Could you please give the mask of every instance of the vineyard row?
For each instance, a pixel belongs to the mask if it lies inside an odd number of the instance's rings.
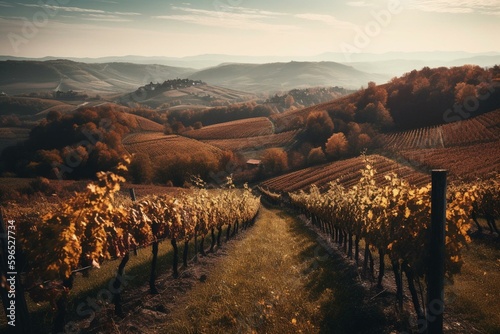
[[[416,287],[421,287],[427,280],[426,264],[431,255],[428,251],[431,210],[431,184],[419,187],[411,184],[394,173],[388,172],[383,175],[385,182],[380,183],[372,161],[365,157],[363,169],[357,183],[347,188],[335,181],[330,182],[325,192],[313,184],[308,192],[277,193],[261,185],[260,190],[264,197],[274,203],[281,202],[287,203],[310,219],[313,223],[343,246],[348,256],[359,262],[360,242],[364,239],[365,247],[363,270],[366,274],[369,259],[373,270],[373,251],[378,251],[379,258],[378,284],[381,288],[385,270],[384,260],[387,256],[392,264],[397,290],[398,306],[402,308],[403,284],[403,272],[406,276],[414,307],[420,321],[424,322],[429,313],[425,309],[426,302],[421,291],[420,297]],[[463,263],[461,250],[470,240],[468,232],[474,215],[483,215],[490,221],[500,216],[500,178],[485,181],[451,185],[447,191],[445,273],[450,280],[460,269]]]
[[[60,332],[64,327],[64,318],[67,296],[73,285],[75,269],[92,265],[98,268],[103,261],[122,258],[113,286],[115,293],[113,300],[116,314],[123,315],[120,291],[121,281],[131,250],[152,245],[153,258],[149,285],[151,293],[157,293],[155,282],[159,240],[170,239],[173,247],[173,275],[178,278],[178,242],[184,242],[185,251],[183,261],[187,265],[187,248],[190,240],[194,239],[196,253],[206,254],[204,243],[206,235],[211,234],[210,252],[216,244],[220,246],[223,227],[226,227],[227,239],[253,222],[260,207],[260,198],[254,196],[246,185],[243,189],[235,189],[229,177],[226,189],[217,190],[197,189],[175,197],[166,195],[158,196],[150,196],[129,205],[117,204],[115,196],[125,178],[111,172],[99,172],[97,182],[89,184],[84,192],[76,193],[74,197],[43,214],[32,212],[18,215],[7,212],[8,219],[16,219],[19,245],[23,252],[25,277],[23,285],[35,302],[50,301],[57,309],[54,326],[55,332]]]

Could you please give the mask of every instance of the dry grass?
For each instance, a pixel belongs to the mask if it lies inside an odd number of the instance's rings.
[[[448,303],[447,307],[456,314],[457,318],[471,323],[487,333],[500,333],[500,289],[499,285],[500,281],[500,246],[498,236],[495,240],[492,236],[484,235],[478,238],[475,238],[464,255],[464,263],[461,273],[455,277],[454,284],[445,288]]]
[[[384,332],[385,317],[377,307],[366,303],[364,290],[356,282],[356,273],[336,254],[329,255],[318,244],[315,235],[294,218],[279,211],[262,208],[257,223],[242,241],[229,245],[227,252],[229,256],[215,265],[205,283],[198,284],[178,302],[183,307],[175,308],[162,330],[167,333],[378,333]]]
[[[328,253],[320,246],[318,237],[297,219],[282,211],[263,207],[254,226],[218,251],[228,255],[217,258],[213,255],[206,257],[212,261],[203,275],[198,275],[198,264],[185,272],[195,283],[184,284],[187,279],[165,280],[165,276],[171,277],[171,248],[168,242],[161,243],[160,250],[159,287],[180,286],[182,291],[176,294],[166,291],[153,298],[148,295],[146,282],[148,277],[151,255],[148,249],[140,251],[138,257],[132,257],[126,273],[135,278],[125,292],[125,300],[130,319],[121,320],[112,316],[112,307],[108,306],[101,316],[102,322],[108,324],[104,332],[131,332],[130,323],[133,319],[138,333],[381,333],[387,333],[402,329],[393,315],[387,313],[394,301],[394,295],[369,299],[376,292],[364,290],[359,284],[356,270],[342,257],[334,253]],[[497,240],[487,234],[473,241],[465,255],[465,264],[461,274],[456,276],[455,284],[446,287],[447,308],[445,321],[470,323],[481,333],[500,333],[500,316],[498,312],[500,305],[500,247]],[[96,296],[100,288],[107,285],[118,265],[118,261],[105,262],[102,268],[91,272],[89,278],[78,277],[71,295],[69,320],[81,320],[75,314],[75,307],[89,296]],[[46,304],[39,308],[31,304],[34,318],[48,329],[50,318]],[[111,322],[116,323],[118,330],[111,330]],[[150,304],[155,309],[141,309]]]

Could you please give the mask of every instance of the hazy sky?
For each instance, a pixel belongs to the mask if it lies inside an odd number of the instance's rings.
[[[212,53],[238,55],[307,56],[330,52],[368,52],[381,53],[391,51],[464,51],[473,52],[500,51],[500,0],[378,0],[374,1],[300,0],[208,0],[204,1],[176,0],[166,1],[150,0],[35,0],[31,1],[0,1],[0,54],[16,56],[41,57],[45,56],[90,57],[132,55],[157,56],[185,56]]]

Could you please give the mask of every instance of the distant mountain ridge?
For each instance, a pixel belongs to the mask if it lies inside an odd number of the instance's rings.
[[[219,86],[238,89],[255,92],[272,91],[284,91],[296,88],[305,88],[319,86],[337,86],[349,89],[357,89],[371,81],[375,81],[382,84],[391,78],[385,75],[366,73],[349,66],[333,62],[299,62],[293,61],[285,63],[251,64],[224,64],[204,70],[199,71],[191,75],[190,79],[208,82]]]
[[[40,61],[55,60],[63,58],[77,62],[96,63],[123,62],[141,64],[155,64],[178,67],[184,67],[200,69],[217,66],[223,63],[249,63],[258,64],[295,61],[306,62],[314,62],[327,61],[353,65],[357,63],[364,63],[402,61],[415,64],[411,69],[419,69],[425,66],[433,67],[442,66],[460,66],[468,63],[483,66],[490,66],[500,63],[500,52],[487,52],[475,53],[460,51],[450,52],[434,51],[432,52],[398,52],[376,53],[361,53],[345,54],[341,52],[328,52],[311,56],[251,56],[216,54],[206,54],[182,57],[146,56],[133,55],[100,57],[96,58],[60,57],[51,57],[35,58],[0,55],[0,61],[7,60],[27,60]],[[384,73],[391,75],[401,75],[405,72],[394,72],[400,69],[396,68],[393,72]],[[364,71],[363,67],[358,69]]]

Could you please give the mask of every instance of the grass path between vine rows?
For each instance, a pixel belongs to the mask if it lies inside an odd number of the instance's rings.
[[[87,289],[86,294],[78,293],[70,307],[68,332],[97,333],[308,333],[399,333],[408,329],[408,313],[398,315],[394,308],[395,303],[393,279],[387,278],[382,293],[374,288],[374,282],[361,281],[353,264],[340,252],[321,247],[326,243],[316,233],[295,216],[279,209],[262,206],[254,225],[222,245],[216,252],[200,258],[196,264],[191,261],[188,267],[180,269],[180,278],[176,279],[171,276],[171,246],[166,241],[160,245],[159,269],[157,283],[160,294],[150,296],[147,281],[150,268],[150,250],[142,250],[138,257],[132,257],[126,273],[135,279],[126,287],[123,295],[126,318],[114,317],[112,304],[94,306],[88,299],[102,297],[99,290],[111,277],[118,261],[103,264],[108,270],[90,272],[91,278],[77,278],[76,289]],[[475,240],[466,255],[466,265],[453,286],[447,288],[447,298],[453,297],[449,304],[450,313],[445,315],[445,326],[450,333],[498,333],[496,307],[498,264],[498,249],[486,240],[482,243]],[[101,309],[90,317],[88,312],[79,316],[76,311],[81,305],[86,312],[92,307]],[[477,330],[470,326],[464,326],[464,322],[479,325],[484,331]],[[406,309],[410,309],[409,300],[406,296]],[[48,333],[47,329],[40,328],[40,333]],[[204,246],[210,245],[208,236]],[[191,242],[190,255],[194,251]],[[88,291],[88,285],[96,287]]]
[[[374,333],[387,332],[386,317],[379,306],[366,300],[364,289],[356,283],[357,273],[337,255],[328,253],[318,244],[316,235],[295,218],[279,210],[263,207],[255,224],[239,241],[228,245],[227,255],[212,267],[205,282],[197,284],[178,301],[178,306],[169,315],[159,332],[172,333]]]
[[[323,248],[317,234],[296,217],[277,208],[268,208],[263,205],[254,224],[212,253],[198,259],[198,263],[191,262],[187,268],[181,268],[178,280],[171,276],[170,255],[160,261],[160,275],[157,280],[158,295],[149,295],[147,284],[131,285],[123,292],[125,318],[119,318],[113,315],[113,307],[109,304],[93,316],[73,319],[75,327],[86,333],[270,333],[391,333],[400,331],[393,326],[398,322],[388,310],[394,304],[390,296],[383,295],[374,299],[372,290],[369,294],[359,282],[357,270],[338,253]],[[142,275],[133,268],[132,275],[138,277]],[[147,262],[142,272],[150,270]],[[209,244],[208,236],[205,246]]]

